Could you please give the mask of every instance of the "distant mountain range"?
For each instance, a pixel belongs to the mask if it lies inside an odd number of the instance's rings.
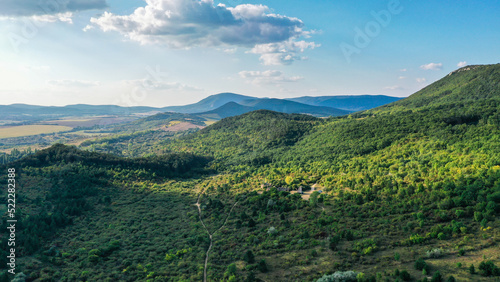
[[[198,113],[210,111],[218,108],[230,102],[239,103],[246,100],[255,99],[259,98],[237,94],[231,93],[219,93],[221,94],[212,95],[196,103],[182,106],[171,106],[162,108],[162,111],[168,112],[169,111],[173,112],[186,113]]]
[[[334,96],[312,97],[303,97],[286,99],[260,98],[231,93],[222,93],[212,95],[196,103],[182,106],[172,106],[160,108],[150,107],[124,107],[112,105],[90,105],[80,104],[61,107],[49,106],[38,106],[22,104],[0,105],[0,120],[31,121],[76,116],[119,115],[142,114],[151,114],[165,112],[174,112],[197,115],[212,119],[219,119],[242,114],[252,111],[263,109],[286,113],[298,113],[307,114],[319,117],[336,116],[344,115],[357,111],[369,109],[390,103],[399,100],[400,98],[379,95],[375,96],[366,95],[360,96]]]
[[[251,99],[247,100],[244,100],[238,103],[234,102],[229,102],[218,108],[213,110],[201,113],[197,113],[196,115],[214,119],[220,119],[243,114],[249,112],[259,110],[268,110],[285,113],[296,113],[307,114],[320,117],[345,115],[350,113],[350,111],[341,110],[329,107],[313,106],[297,102],[279,99]]]
[[[328,96],[312,97],[308,96],[295,98],[291,98],[287,99],[287,100],[301,103],[314,106],[330,107],[347,111],[353,112],[371,109],[400,100],[403,98],[380,95],[368,95],[350,96],[344,95],[342,96]]]

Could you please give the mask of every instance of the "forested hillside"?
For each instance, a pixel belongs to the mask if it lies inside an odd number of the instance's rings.
[[[342,117],[322,119],[304,115],[292,115],[263,110],[225,119],[182,138],[163,140],[148,140],[144,147],[145,152],[153,148],[163,154],[155,157],[126,159],[59,145],[9,164],[20,172],[18,177],[21,184],[18,201],[23,225],[21,236],[23,257],[19,268],[33,280],[46,281],[379,281],[495,281],[499,275],[500,151],[500,65],[465,67],[403,100],[371,110]],[[306,194],[295,193],[301,188]]]

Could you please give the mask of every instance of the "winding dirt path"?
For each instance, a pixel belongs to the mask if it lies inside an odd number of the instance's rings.
[[[207,249],[204,267],[204,282],[207,282],[207,274],[209,255],[211,250],[213,246],[213,235],[220,230],[225,226],[234,208],[238,203],[238,201],[235,202],[232,206],[223,223],[218,229],[211,233],[210,232],[203,221],[201,216],[202,212],[201,210],[200,199],[204,192],[205,191],[201,191],[198,197],[197,201],[195,205],[197,206],[199,214],[199,220],[209,236],[210,240],[210,244],[208,249]]]

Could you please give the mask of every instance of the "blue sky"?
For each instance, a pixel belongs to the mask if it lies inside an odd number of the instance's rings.
[[[105,104],[162,106],[192,103],[214,93],[231,92],[260,97],[292,97],[303,96],[381,94],[406,97],[461,66],[469,64],[490,64],[499,62],[500,30],[500,1],[414,1],[408,0],[366,1],[334,0],[300,1],[294,0],[254,1],[232,0],[228,1],[194,0],[41,0],[5,0],[0,5],[0,104],[24,103],[45,105],[90,104]]]

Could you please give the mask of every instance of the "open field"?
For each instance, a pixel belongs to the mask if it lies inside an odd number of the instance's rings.
[[[171,121],[170,126],[163,128],[163,130],[168,131],[173,131],[175,132],[180,131],[184,131],[190,129],[196,128],[201,129],[205,127],[201,126],[186,122],[172,122]]]
[[[46,121],[42,123],[51,124],[62,126],[77,127],[91,127],[96,125],[107,126],[112,124],[116,124],[134,120],[134,118],[120,117],[100,117],[96,118],[87,118],[77,119],[79,118],[66,119]]]
[[[6,138],[19,137],[36,135],[41,134],[47,134],[65,131],[71,130],[73,128],[68,126],[48,125],[25,125],[21,126],[5,127],[0,127],[0,138]]]

